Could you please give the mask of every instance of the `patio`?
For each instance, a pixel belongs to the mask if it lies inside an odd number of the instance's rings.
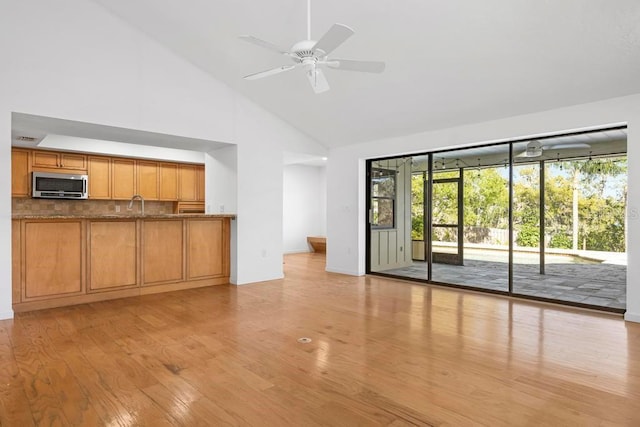
[[[626,309],[626,265],[608,264],[576,264],[561,263],[557,264],[546,264],[544,276],[540,274],[538,265],[530,264],[513,264],[513,293],[518,294],[568,302],[585,304],[622,310]],[[508,263],[502,262],[467,259],[463,265],[433,264],[432,281],[460,285],[483,289],[508,291]],[[379,271],[382,273],[414,279],[427,280],[427,263],[415,260],[412,265],[408,267]]]

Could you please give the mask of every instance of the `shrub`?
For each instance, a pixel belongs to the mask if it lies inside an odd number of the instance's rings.
[[[523,225],[519,231],[516,240],[516,244],[521,247],[535,247],[539,246],[540,240],[539,227],[532,225]]]
[[[554,248],[571,249],[573,244],[571,236],[566,234],[556,234],[551,237],[549,244],[549,248]]]

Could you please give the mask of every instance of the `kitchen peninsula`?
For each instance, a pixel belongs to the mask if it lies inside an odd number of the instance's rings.
[[[183,163],[160,160],[105,156],[88,153],[12,148],[12,304],[14,312],[19,312],[228,283],[230,274],[230,222],[235,215],[216,215],[204,214],[205,181],[203,164]],[[89,185],[82,200],[55,198],[56,192],[47,187],[47,197],[34,197],[34,176],[41,173],[67,179],[71,176],[85,175]]]
[[[26,311],[207,286],[225,284],[229,282],[230,222],[235,215],[177,214],[128,215],[97,214],[91,215],[31,215],[13,215],[12,266],[13,308],[15,312]]]

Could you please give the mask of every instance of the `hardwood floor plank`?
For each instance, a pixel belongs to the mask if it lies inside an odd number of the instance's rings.
[[[625,426],[640,425],[640,326],[615,316],[577,309],[373,277],[354,277],[324,272],[324,257],[316,253],[285,256],[285,279],[240,286],[216,286],[18,314],[13,321],[0,321],[0,422],[1,426],[62,425],[120,426],[231,425],[324,426],[365,425],[411,426],[472,425]],[[311,337],[311,343],[298,343],[300,337]]]
[[[33,426],[35,424],[25,390],[24,379],[20,374],[15,358],[13,349],[11,339],[6,327],[0,325],[0,425]]]

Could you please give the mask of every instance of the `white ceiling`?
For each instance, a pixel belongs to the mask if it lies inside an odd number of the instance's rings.
[[[238,35],[251,34],[287,49],[306,36],[306,0],[185,0],[93,0],[175,52],[327,146],[331,147],[511,116],[640,92],[640,1],[636,0],[449,0],[363,1],[317,0],[312,3],[312,38],[318,39],[334,22],[346,24],[356,33],[333,53],[336,58],[386,61],[387,67],[383,74],[369,74],[327,69],[326,73],[331,91],[315,95],[301,69],[253,81],[244,81],[241,76],[291,62],[288,58],[239,40]]]

